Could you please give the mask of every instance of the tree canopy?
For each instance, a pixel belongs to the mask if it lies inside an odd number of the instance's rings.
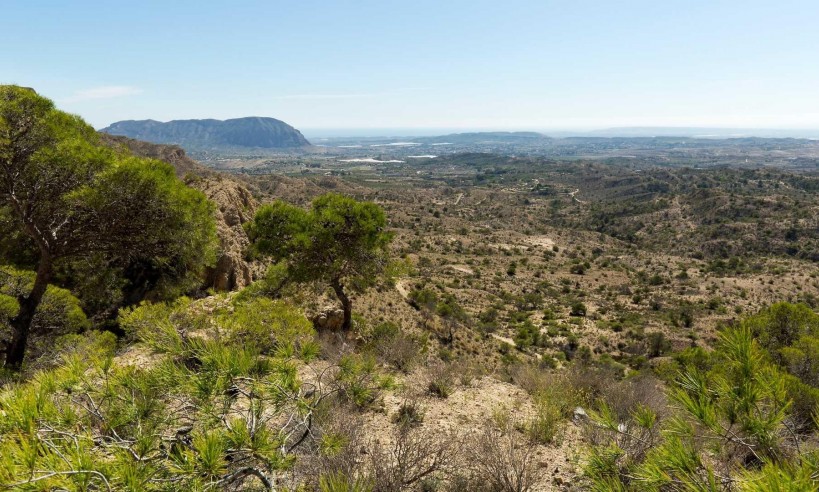
[[[19,368],[22,363],[31,320],[57,269],[80,260],[96,268],[118,268],[135,288],[144,294],[190,285],[215,255],[215,226],[210,202],[199,192],[187,187],[176,178],[172,166],[157,160],[139,158],[101,146],[95,130],[78,117],[57,110],[52,102],[31,90],[14,86],[0,86],[0,223],[5,237],[0,252],[4,262],[29,261],[36,274],[31,290],[19,298],[20,310],[11,321],[13,336],[6,350],[6,367]]]
[[[248,227],[248,234],[254,242],[253,248],[256,253],[270,257],[277,261],[286,260],[291,278],[297,281],[324,281],[330,285],[342,304],[344,311],[344,330],[351,327],[351,302],[348,296],[347,288],[360,291],[368,287],[383,273],[387,263],[387,247],[393,236],[385,231],[386,219],[383,210],[373,202],[360,202],[352,198],[331,193],[315,198],[309,211],[278,201],[262,206]]]

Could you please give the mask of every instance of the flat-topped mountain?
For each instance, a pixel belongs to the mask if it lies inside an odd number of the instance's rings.
[[[117,122],[101,130],[102,132],[161,144],[176,144],[189,149],[208,149],[228,147],[263,148],[297,148],[311,145],[298,130],[284,122],[273,118],[261,117],[245,117],[225,120],[206,119],[198,120],[177,120],[166,122],[151,120],[129,120]]]

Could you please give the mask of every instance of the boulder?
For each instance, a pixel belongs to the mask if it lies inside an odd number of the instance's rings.
[[[311,320],[316,330],[323,331],[337,331],[342,328],[344,320],[344,313],[342,309],[334,306],[326,306],[319,311]]]
[[[573,420],[576,424],[577,423],[585,421],[588,417],[587,413],[584,408],[578,406],[574,409],[573,414]]]

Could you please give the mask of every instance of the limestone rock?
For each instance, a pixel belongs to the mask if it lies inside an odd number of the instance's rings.
[[[215,217],[220,249],[216,264],[206,272],[204,287],[220,290],[231,290],[243,288],[249,284],[262,273],[263,266],[259,263],[249,262],[243,256],[250,242],[242,225],[252,219],[259,205],[247,188],[236,179],[214,172],[186,156],[184,150],[177,146],[156,144],[100,133],[103,142],[112,147],[125,147],[136,155],[161,160],[174,166],[177,176],[184,178],[187,185],[203,192],[216,206]]]
[[[216,265],[207,272],[206,285],[219,290],[231,290],[243,288],[251,283],[261,272],[261,265],[248,262],[243,256],[250,243],[243,225],[252,219],[259,205],[246,188],[232,180],[216,178],[203,178],[191,185],[203,192],[217,207],[216,216],[217,232],[220,242],[220,254]]]
[[[344,313],[342,309],[334,306],[326,306],[319,311],[311,320],[316,330],[324,330],[337,331],[342,328],[344,319]]]

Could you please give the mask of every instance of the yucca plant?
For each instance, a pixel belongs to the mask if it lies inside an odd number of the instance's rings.
[[[355,477],[352,478],[340,473],[321,476],[319,482],[319,486],[320,492],[371,492],[373,488],[369,481],[363,478]]]

